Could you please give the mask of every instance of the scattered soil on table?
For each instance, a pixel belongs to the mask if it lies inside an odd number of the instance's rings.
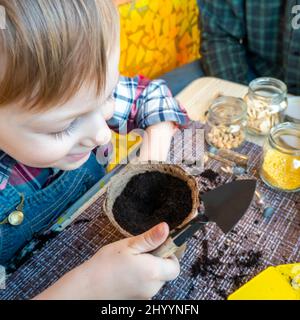
[[[196,278],[199,274],[201,277],[205,277],[208,275],[213,274],[216,278],[222,277],[223,279],[224,275],[219,275],[215,272],[218,267],[222,265],[218,257],[211,258],[204,256],[202,256],[197,259],[197,261],[193,264],[192,269],[192,276]]]
[[[211,183],[216,182],[217,182],[217,181],[220,176],[219,174],[211,169],[208,169],[206,170],[199,175],[203,178],[204,178],[208,179]]]
[[[155,225],[163,221],[169,224],[170,230],[179,226],[192,210],[192,194],[191,190],[185,181],[167,174],[156,171],[153,172],[147,172],[134,176],[128,183],[120,195],[116,200],[113,206],[113,211],[114,217],[120,226],[131,234],[136,235],[145,232]]]
[[[207,169],[200,174],[200,192],[199,194],[200,196],[205,193],[208,192],[222,184],[222,178],[219,173],[211,169]]]
[[[42,235],[35,235],[32,240],[30,244],[31,244],[31,249],[33,250],[26,252],[24,255],[23,250],[23,248],[20,249],[13,258],[10,262],[8,268],[7,266],[6,271],[7,275],[11,274],[18,270],[22,265],[34,255],[34,253],[42,249],[46,244],[57,236],[60,235],[58,234],[60,233],[51,231],[46,234]]]
[[[224,248],[217,250],[217,256],[209,257],[208,242],[207,240],[202,240],[202,254],[197,259],[192,266],[191,273],[192,278],[196,278],[199,276],[207,281],[209,280],[213,280],[213,289],[221,298],[226,299],[230,294],[241,286],[253,276],[261,265],[262,253],[261,251],[256,251],[252,250],[239,252],[231,252],[230,256],[231,258],[229,262],[222,262],[221,260],[224,255],[224,251],[230,248],[224,243]],[[227,278],[231,285],[229,289],[225,290],[221,288],[221,281],[226,278]],[[234,271],[233,274],[228,272],[229,270]]]
[[[192,266],[192,277],[196,278],[199,274],[201,277],[205,277],[209,275],[213,275],[217,277],[221,276],[217,274],[216,271],[222,264],[219,258],[220,257],[211,257],[213,258],[208,257],[208,241],[203,239],[202,244],[202,255],[199,257],[197,259]]]
[[[262,253],[259,251],[255,251],[251,250],[249,251],[245,251],[241,252],[239,256],[235,259],[235,265],[241,269],[246,268],[258,267],[259,265],[260,260],[262,256]]]
[[[75,225],[83,224],[91,222],[91,219],[83,218],[82,219],[78,219],[73,222],[74,226]],[[71,226],[70,224],[67,228]]]

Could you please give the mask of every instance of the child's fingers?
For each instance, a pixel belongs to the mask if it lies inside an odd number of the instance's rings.
[[[179,264],[179,260],[175,254],[172,254],[168,259],[175,261],[174,262]]]
[[[164,222],[157,225],[155,226],[149,230],[142,234],[134,237],[130,238],[127,239],[127,243],[128,247],[132,249],[137,253],[144,253],[149,252],[155,249],[161,245],[167,238],[169,233],[169,226],[165,223]]]
[[[178,260],[175,255],[174,255],[169,258],[165,259],[161,259],[160,281],[171,281],[177,278],[180,272],[180,266]]]

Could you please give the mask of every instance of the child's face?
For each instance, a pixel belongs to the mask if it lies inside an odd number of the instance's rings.
[[[111,132],[106,123],[112,116],[114,112],[114,101],[110,98],[113,90],[118,82],[119,74],[118,70],[119,54],[119,50],[115,50],[117,51],[111,56],[109,61],[107,83],[105,90],[101,96],[95,97],[93,88],[83,87],[74,97],[64,104],[53,108],[49,110],[34,114],[23,109],[21,104],[17,105],[11,105],[0,108],[0,149],[2,150],[18,161],[28,166],[40,168],[58,168],[64,170],[72,170],[81,166],[89,157],[91,150],[97,146],[107,144],[111,138]]]

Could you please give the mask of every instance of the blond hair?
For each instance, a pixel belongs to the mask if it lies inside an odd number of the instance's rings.
[[[95,84],[96,94],[100,94],[106,85],[107,61],[110,50],[114,49],[118,34],[118,15],[117,10],[111,0],[0,0],[0,4],[6,9],[6,29],[0,31],[0,58],[3,64],[3,72],[0,76],[0,107],[12,103],[25,100],[25,108],[41,110],[59,103],[63,103],[69,99],[86,83]]]

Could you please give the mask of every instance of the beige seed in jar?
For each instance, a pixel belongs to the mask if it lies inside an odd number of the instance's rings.
[[[260,111],[257,116],[257,119],[262,119],[268,116],[268,114],[267,110],[262,110],[264,111]]]
[[[264,132],[266,135],[271,128],[271,124],[269,119],[267,120],[268,119],[264,120],[260,125],[259,128],[263,134]]]

